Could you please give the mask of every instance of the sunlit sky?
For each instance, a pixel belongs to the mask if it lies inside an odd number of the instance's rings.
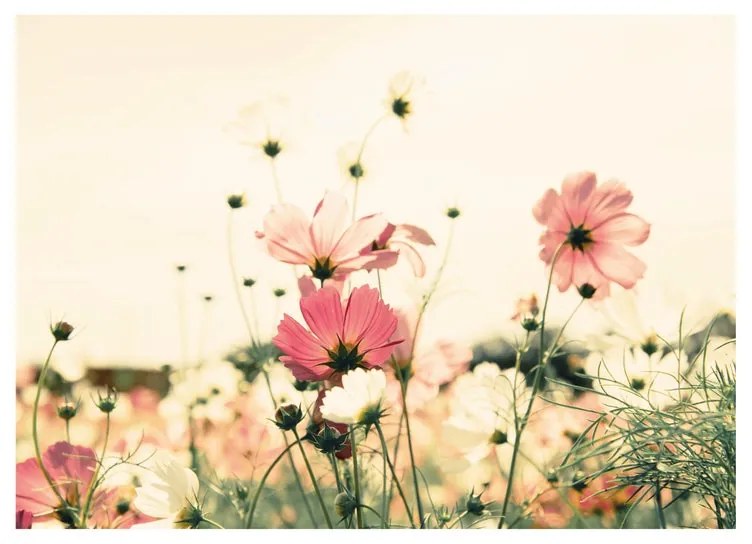
[[[186,263],[190,357],[199,357],[203,325],[202,294],[214,294],[204,342],[204,356],[217,355],[246,338],[227,270],[227,193],[245,190],[250,204],[235,215],[235,244],[240,274],[256,277],[259,318],[270,333],[281,312],[296,309],[295,289],[289,269],[270,260],[252,234],[275,199],[268,165],[222,131],[242,106],[271,95],[288,96],[293,114],[290,148],[280,156],[279,171],[285,198],[310,213],[327,188],[353,191],[339,172],[337,148],[361,137],[383,112],[388,80],[404,68],[424,75],[427,91],[416,99],[416,114],[406,133],[396,121],[378,126],[363,157],[370,175],[361,188],[357,209],[364,214],[383,211],[391,221],[417,224],[432,232],[440,247],[427,251],[428,278],[417,283],[403,264],[383,275],[385,298],[396,305],[406,304],[429,284],[447,237],[448,220],[441,213],[451,204],[462,209],[447,270],[427,323],[427,336],[479,340],[504,331],[518,296],[545,288],[544,269],[537,256],[540,231],[530,212],[537,198],[571,171],[593,169],[601,180],[616,177],[628,184],[635,194],[633,210],[653,224],[649,241],[634,252],[648,264],[646,281],[670,286],[691,300],[727,304],[734,292],[734,27],[731,17],[512,17],[508,16],[270,17],[45,17],[18,18],[17,354],[20,362],[41,358],[49,348],[48,322],[63,317],[77,327],[78,336],[65,347],[67,355],[95,364],[158,365],[180,359],[175,264]],[[575,298],[556,295],[553,315],[565,315]],[[278,285],[291,291],[278,309],[269,291]]]

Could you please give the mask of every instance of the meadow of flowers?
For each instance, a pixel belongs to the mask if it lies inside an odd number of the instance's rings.
[[[444,209],[449,236],[439,237],[418,225],[390,223],[389,210],[365,217],[358,213],[359,185],[368,181],[367,141],[375,131],[401,131],[421,108],[422,79],[404,71],[389,83],[384,112],[356,144],[343,147],[340,156],[346,191],[324,191],[315,210],[300,208],[278,174],[275,161],[286,153],[283,101],[269,100],[243,108],[226,130],[267,163],[277,199],[257,221],[257,232],[234,232],[234,220],[254,195],[226,194],[228,209],[228,266],[240,311],[219,321],[242,318],[248,336],[245,345],[228,349],[225,358],[160,369],[163,382],[134,379],[124,385],[95,383],[56,365],[56,354],[76,339],[78,323],[52,322],[49,355],[40,367],[21,367],[17,374],[16,528],[432,528],[735,528],[736,522],[735,315],[719,308],[689,319],[681,307],[659,306],[656,296],[639,288],[648,264],[629,251],[650,238],[650,218],[640,217],[628,183],[599,177],[588,171],[565,173],[535,202],[518,203],[531,209],[529,227],[540,230],[539,265],[548,279],[535,294],[508,303],[508,309],[488,308],[514,322],[517,334],[498,343],[467,345],[457,341],[422,341],[423,330],[451,253],[454,228],[461,228],[462,209]],[[272,336],[265,333],[272,318],[255,310],[259,278],[245,277],[235,264],[235,248],[251,243],[264,247],[269,259],[287,264],[298,285],[297,293],[274,292],[299,300],[299,314],[281,317]],[[381,280],[399,262],[428,285],[415,307],[394,307]],[[552,323],[547,313],[550,300],[570,290],[579,298],[568,320]],[[569,328],[571,318],[588,306],[601,316],[599,330]],[[428,267],[423,255],[433,245],[443,256],[437,267]],[[175,269],[177,283],[192,271],[182,264]]]

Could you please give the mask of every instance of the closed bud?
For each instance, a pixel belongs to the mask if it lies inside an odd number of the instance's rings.
[[[279,298],[285,295],[286,294],[286,290],[283,288],[275,288],[273,291],[273,293],[275,297]]]
[[[269,157],[273,159],[282,151],[282,147],[279,141],[269,139],[262,146],[263,152]]]
[[[521,323],[523,329],[529,332],[534,332],[538,329],[540,325],[538,321],[534,318],[524,318]]]
[[[80,405],[80,401],[73,403],[67,400],[65,402],[57,407],[57,413],[60,418],[66,421],[70,420],[76,416],[78,409]]]
[[[303,420],[303,415],[299,406],[290,404],[279,407],[275,414],[275,423],[277,427],[284,431],[292,430]]]
[[[345,491],[338,494],[335,498],[334,505],[335,511],[341,519],[345,519],[351,516],[357,507],[358,505],[355,497],[348,492]]]
[[[589,299],[593,297],[597,289],[593,284],[585,283],[577,288],[578,292],[583,299]]]
[[[318,450],[325,454],[331,454],[339,452],[344,448],[347,441],[347,435],[341,433],[334,428],[326,424],[324,424],[318,433],[313,434],[312,441]]]
[[[184,265],[178,265],[177,264],[176,269],[179,272],[183,272],[186,270],[186,266]]]
[[[478,516],[482,515],[489,503],[482,502],[481,497],[482,493],[477,495],[474,494],[474,490],[471,490],[467,498],[466,505],[466,511],[471,514]]]
[[[243,207],[245,204],[245,196],[242,192],[241,194],[232,194],[227,197],[227,202],[231,209],[237,209]]]
[[[116,407],[117,402],[118,398],[118,393],[113,387],[109,387],[106,392],[104,396],[98,391],[98,401],[95,402],[100,411],[106,414],[111,413]]]
[[[446,210],[446,216],[450,218],[451,219],[455,219],[460,216],[460,210],[455,207],[451,207]]]
[[[256,282],[256,280],[252,278],[246,277],[247,278],[243,278],[243,284],[245,287],[249,287],[249,288],[254,286]]]
[[[56,341],[67,341],[74,329],[74,327],[67,323],[68,322],[60,321],[50,327],[51,332]]]

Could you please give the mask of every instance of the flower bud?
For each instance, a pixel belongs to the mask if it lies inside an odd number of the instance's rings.
[[[284,431],[292,430],[303,420],[303,415],[299,406],[290,404],[279,407],[275,414],[275,423],[277,427]]]
[[[504,444],[508,442],[508,434],[499,430],[495,430],[489,440],[491,444],[500,445]]]
[[[196,529],[204,519],[203,511],[196,505],[190,504],[186,506],[176,515],[174,523],[177,528],[185,528]]]
[[[116,407],[117,402],[118,398],[118,393],[114,388],[110,387],[107,390],[105,397],[98,391],[98,400],[96,404],[100,411],[106,414],[111,413]]]
[[[247,486],[239,482],[235,483],[235,495],[240,501],[244,501],[248,498],[249,494],[249,490]]]
[[[446,216],[450,218],[451,219],[455,219],[460,216],[460,210],[455,207],[451,207],[446,210]]]
[[[176,269],[179,272],[183,272],[186,270],[186,266],[184,265],[178,265],[177,264]]]
[[[243,278],[243,284],[245,287],[249,287],[249,288],[254,286],[256,282],[256,280],[252,278],[246,277],[247,278]]]
[[[126,498],[121,498],[116,504],[116,512],[121,516],[127,513],[130,509],[130,500]]]
[[[440,527],[445,526],[452,518],[452,513],[446,505],[441,505],[438,509],[436,513],[437,520]]]
[[[538,321],[534,318],[524,318],[521,323],[523,329],[529,332],[534,332],[538,329],[540,325]]]
[[[319,432],[312,435],[312,442],[318,450],[325,454],[332,454],[341,451],[344,447],[347,441],[347,435],[340,432],[329,425],[324,424]]]
[[[263,143],[262,147],[264,154],[273,159],[281,152],[282,148],[279,141],[269,139]]]
[[[210,302],[213,300],[213,296],[211,295],[205,295],[204,294],[203,299],[206,302]]]
[[[589,299],[593,297],[597,289],[593,284],[585,283],[577,288],[578,292],[583,299]]]
[[[348,174],[356,181],[365,176],[365,171],[361,163],[359,161],[352,164],[348,168]]]
[[[335,511],[341,519],[345,519],[351,516],[357,507],[357,502],[353,496],[348,492],[345,491],[338,494],[335,498],[334,505]]]
[[[286,294],[286,290],[283,288],[275,288],[273,291],[273,293],[275,297],[279,298],[285,295]]]
[[[227,202],[231,209],[237,209],[243,207],[245,204],[245,196],[244,192],[239,194],[232,194],[227,197]]]
[[[80,405],[80,401],[77,401],[75,404],[71,402],[66,400],[65,402],[57,407],[57,413],[60,418],[66,421],[68,421],[75,417],[78,409]]]
[[[51,332],[56,341],[67,341],[74,329],[74,327],[67,323],[68,322],[60,321],[50,327]]]
[[[482,493],[477,495],[474,494],[474,490],[471,490],[467,498],[466,505],[466,511],[471,514],[478,516],[482,515],[489,503],[483,503],[481,499]]]

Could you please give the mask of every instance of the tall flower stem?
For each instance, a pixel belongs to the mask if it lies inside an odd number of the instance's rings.
[[[34,445],[36,461],[39,467],[50,487],[54,492],[62,505],[65,502],[50,474],[44,465],[42,458],[38,435],[38,409],[41,395],[41,391],[46,379],[48,369],[52,354],[58,342],[57,338],[53,344],[43,365],[39,375],[37,386],[37,390],[33,407],[32,422],[32,437]]]
[[[291,449],[298,441],[288,444],[284,450],[277,456],[264,473],[260,481],[252,500],[245,524],[245,528],[252,528],[253,519],[260,496],[265,486],[266,480],[274,468],[285,455],[289,453]]]
[[[333,525],[329,515],[328,510],[324,501],[316,478],[304,449],[297,431],[294,427],[292,430],[295,437],[313,485],[316,494],[329,529],[333,529]]]
[[[375,428],[380,439],[383,453],[392,475],[392,483],[396,485],[399,494],[403,501],[408,518],[412,527],[415,528],[413,516],[401,485],[392,462],[389,457],[386,440],[380,424],[376,423]],[[384,513],[383,518],[386,519],[388,513],[387,509],[391,501],[391,486],[390,484],[389,492],[389,496],[386,500],[387,508],[384,509]],[[385,488],[384,493],[386,497],[387,492]]]
[[[408,382],[403,381],[401,380],[401,387],[405,425],[412,472],[416,500],[418,511],[420,528],[425,528],[424,512],[420,495],[419,485],[413,447],[409,415],[406,403],[406,401]]]
[[[279,204],[283,203],[283,198],[281,190],[281,185],[277,169],[276,162],[276,158],[270,158],[270,167],[276,195]]]
[[[336,457],[333,452],[329,454],[332,467],[335,477],[338,493],[343,491],[343,489],[339,473],[339,470]]]
[[[238,304],[248,333],[252,345],[255,346],[257,344],[248,314],[244,305],[237,274],[234,252],[233,237],[233,209],[230,209],[228,214],[227,235],[228,258],[232,282]]]
[[[109,411],[106,415],[106,420],[105,433],[102,451],[93,476],[90,483],[83,510],[79,520],[81,528],[86,528],[88,515],[94,493],[98,484],[98,480],[103,460],[104,460],[109,439],[111,419]]]
[[[517,413],[515,408],[516,433],[506,490],[503,504],[497,528],[503,528],[512,491],[517,459],[520,447],[522,434],[527,425],[542,379],[545,369],[545,365],[551,356],[544,354],[546,316],[550,294],[555,264],[563,245],[560,244],[554,254],[551,262],[545,297],[541,315],[541,322],[539,334],[539,363],[536,369],[536,374],[532,390],[524,416],[517,422]],[[556,342],[562,333],[560,329]]]
[[[376,120],[367,131],[361,143],[355,163],[360,165],[367,144],[369,139],[378,126],[389,116],[385,114]],[[358,193],[360,182],[360,177],[354,179],[354,185],[355,183],[352,210],[352,220],[354,223],[356,216],[356,212]]]
[[[315,517],[311,506],[306,495],[299,473],[292,454],[290,444],[286,434],[282,433],[285,444],[287,446],[285,450],[290,464],[295,481],[300,493],[305,507],[311,521],[315,528],[318,528],[318,524]],[[271,386],[271,382],[267,371],[264,367],[262,371],[270,398],[274,407],[275,413],[278,406]]]
[[[354,490],[357,507],[356,508],[356,526],[359,528],[363,528],[363,516],[361,508],[359,475],[357,451],[357,445],[354,426],[350,426],[350,436],[353,464],[353,468]]]

